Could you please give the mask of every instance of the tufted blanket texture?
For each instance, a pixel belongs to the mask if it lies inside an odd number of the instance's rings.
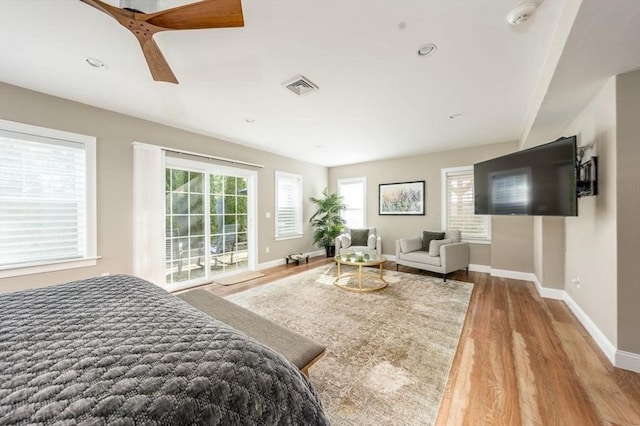
[[[0,425],[46,424],[127,425],[141,424],[158,425],[200,424],[245,425],[323,425],[328,423],[317,395],[306,378],[282,356],[243,334],[197,310],[153,284],[131,276],[117,275],[90,279],[38,289],[0,295]]]

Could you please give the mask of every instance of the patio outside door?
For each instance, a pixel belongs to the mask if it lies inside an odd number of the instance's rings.
[[[228,275],[253,268],[253,251],[251,242],[253,238],[252,218],[253,194],[251,190],[255,179],[251,171],[203,164],[174,159],[167,159],[165,186],[166,201],[165,240],[165,269],[166,283],[168,287],[197,285],[212,281],[217,276]],[[191,162],[211,169],[200,170],[189,167]]]

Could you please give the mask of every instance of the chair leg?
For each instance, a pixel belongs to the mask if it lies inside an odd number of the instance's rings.
[[[444,273],[443,272],[442,277],[444,281],[445,282],[446,282],[447,276],[448,275]]]
[[[468,277],[469,273],[469,267],[466,267],[466,274]]]
[[[396,264],[396,271],[399,271],[399,266],[400,265]]]

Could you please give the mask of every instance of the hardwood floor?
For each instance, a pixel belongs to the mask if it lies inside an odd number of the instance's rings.
[[[450,279],[474,282],[474,289],[436,424],[441,425],[484,425],[488,424],[507,425],[640,425],[640,375],[612,367],[599,348],[563,302],[540,298],[533,284],[529,282],[493,277],[487,274],[471,272],[467,275],[461,271],[450,275]],[[331,258],[318,257],[309,259],[309,264],[284,265],[262,271],[266,276],[243,283],[227,287],[211,284],[206,288],[213,293],[224,296],[269,283],[331,262]],[[430,274],[412,268],[400,266],[402,272]],[[396,269],[395,262],[386,262],[385,269]]]

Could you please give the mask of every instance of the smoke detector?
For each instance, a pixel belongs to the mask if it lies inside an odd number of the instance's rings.
[[[282,83],[285,87],[298,95],[302,95],[318,90],[320,86],[318,86],[302,75],[300,75],[290,80]]]
[[[528,20],[534,15],[537,8],[536,4],[531,2],[527,2],[519,5],[510,12],[507,17],[507,21],[512,25],[520,25]]]

